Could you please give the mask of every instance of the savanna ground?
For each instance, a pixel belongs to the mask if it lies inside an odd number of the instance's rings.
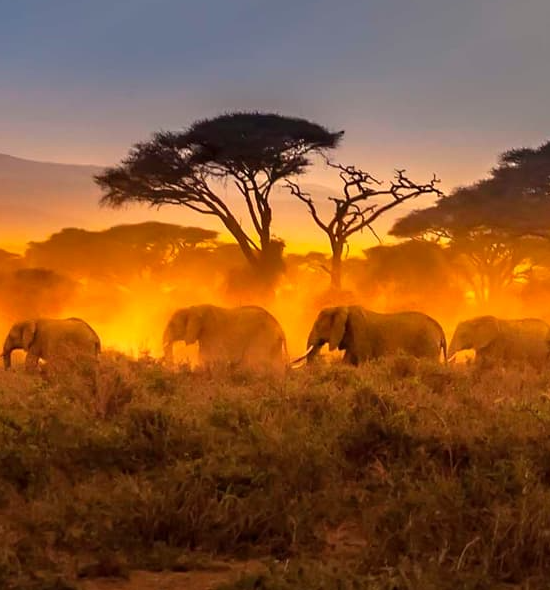
[[[184,366],[173,372],[148,356],[137,360],[106,352],[101,361],[101,388],[94,399],[74,380],[48,383],[17,370],[0,374],[0,588],[28,590],[184,589],[189,590],[385,589],[548,588],[550,568],[550,367],[541,372],[522,366],[497,366],[482,370],[466,365],[451,367],[400,357],[356,369],[327,363],[292,371],[282,381],[243,373],[193,371]]]

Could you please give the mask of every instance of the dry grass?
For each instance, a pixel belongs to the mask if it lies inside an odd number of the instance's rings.
[[[137,361],[110,353],[101,360],[99,394],[93,398],[78,382],[49,383],[18,373],[0,373],[0,587],[32,590],[78,588],[84,579],[100,575],[125,576],[134,569],[175,570],[201,556],[205,559],[271,559],[270,572],[251,575],[225,587],[235,589],[346,588],[545,588],[550,568],[550,371],[539,372],[520,366],[495,367],[486,371],[464,366],[451,368],[400,357],[355,369],[334,365],[293,371],[283,379],[260,379],[245,373],[169,371],[149,357]]]

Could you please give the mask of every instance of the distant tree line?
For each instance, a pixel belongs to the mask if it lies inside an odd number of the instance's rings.
[[[250,266],[252,277],[272,288],[284,269],[282,243],[272,238],[272,188],[280,182],[303,203],[317,227],[326,234],[331,253],[330,262],[322,267],[329,273],[332,290],[342,290],[342,263],[350,236],[366,229],[376,235],[375,225],[379,218],[408,201],[424,195],[437,197],[436,205],[415,211],[398,221],[389,233],[393,236],[436,244],[442,248],[447,263],[479,304],[488,304],[519,281],[526,281],[542,273],[547,264],[550,233],[550,142],[537,149],[516,149],[505,152],[487,178],[472,185],[457,188],[448,196],[441,195],[435,175],[429,182],[418,183],[410,179],[403,170],[397,170],[393,180],[385,185],[369,172],[352,165],[333,163],[326,154],[338,147],[343,135],[307,120],[260,113],[233,113],[197,122],[181,132],[158,133],[149,141],[135,145],[120,166],[108,169],[96,179],[104,191],[102,203],[116,207],[131,202],[144,202],[153,206],[179,204],[205,214],[217,216],[234,237]],[[342,185],[341,193],[330,197],[333,208],[332,218],[323,219],[318,210],[318,200],[300,187],[298,179],[312,164],[316,154],[338,172]],[[219,187],[228,182],[233,183],[245,202],[250,218],[251,233],[247,233],[230,210]],[[414,255],[436,251],[415,249]]]

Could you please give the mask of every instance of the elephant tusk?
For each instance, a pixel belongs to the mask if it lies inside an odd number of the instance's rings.
[[[451,364],[455,362],[456,360],[456,354],[458,353],[454,353],[449,357],[447,359],[447,363],[451,363]]]
[[[293,366],[307,359],[308,356],[313,349],[315,345],[310,345],[305,354],[291,361],[290,362],[290,366]]]

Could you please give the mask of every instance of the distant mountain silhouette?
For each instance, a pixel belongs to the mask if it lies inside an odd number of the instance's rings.
[[[0,153],[0,201],[2,214],[0,220],[0,242],[26,241],[42,236],[46,233],[67,225],[85,225],[91,214],[96,214],[99,191],[93,182],[93,175],[98,173],[102,168],[93,166],[73,165],[39,162],[19,158]]]
[[[133,206],[120,210],[99,207],[100,192],[92,177],[102,171],[102,167],[96,166],[41,162],[0,154],[0,248],[21,250],[28,241],[43,239],[64,227],[79,227],[89,229],[100,229],[122,223],[131,223],[149,220],[167,221],[184,225],[196,225],[223,232],[224,228],[209,216],[202,216],[181,207],[166,207],[159,211],[143,206]],[[274,191],[274,200],[281,205],[274,208],[274,234],[285,239],[291,249],[295,245],[301,249],[310,243],[312,249],[329,249],[324,236],[308,217],[305,205],[290,195],[286,189],[279,187]],[[316,184],[305,184],[303,188],[315,198],[319,199],[321,213],[329,214],[332,206],[325,198],[335,193],[329,187]],[[244,203],[237,193],[228,188],[224,190],[226,200],[235,202],[231,207],[241,215],[244,223],[248,218]],[[372,244],[372,236],[367,232],[358,238],[366,247]],[[409,208],[400,210],[399,217],[414,207],[412,202]],[[383,235],[390,223],[386,221],[380,229]]]
[[[91,177],[103,170],[99,166],[41,162],[20,158],[5,154],[0,154],[0,179],[3,183],[7,183],[7,189],[16,193],[22,190],[27,191],[35,187],[37,182],[44,183],[43,190],[59,191],[63,193],[76,189],[89,190],[91,186]]]

